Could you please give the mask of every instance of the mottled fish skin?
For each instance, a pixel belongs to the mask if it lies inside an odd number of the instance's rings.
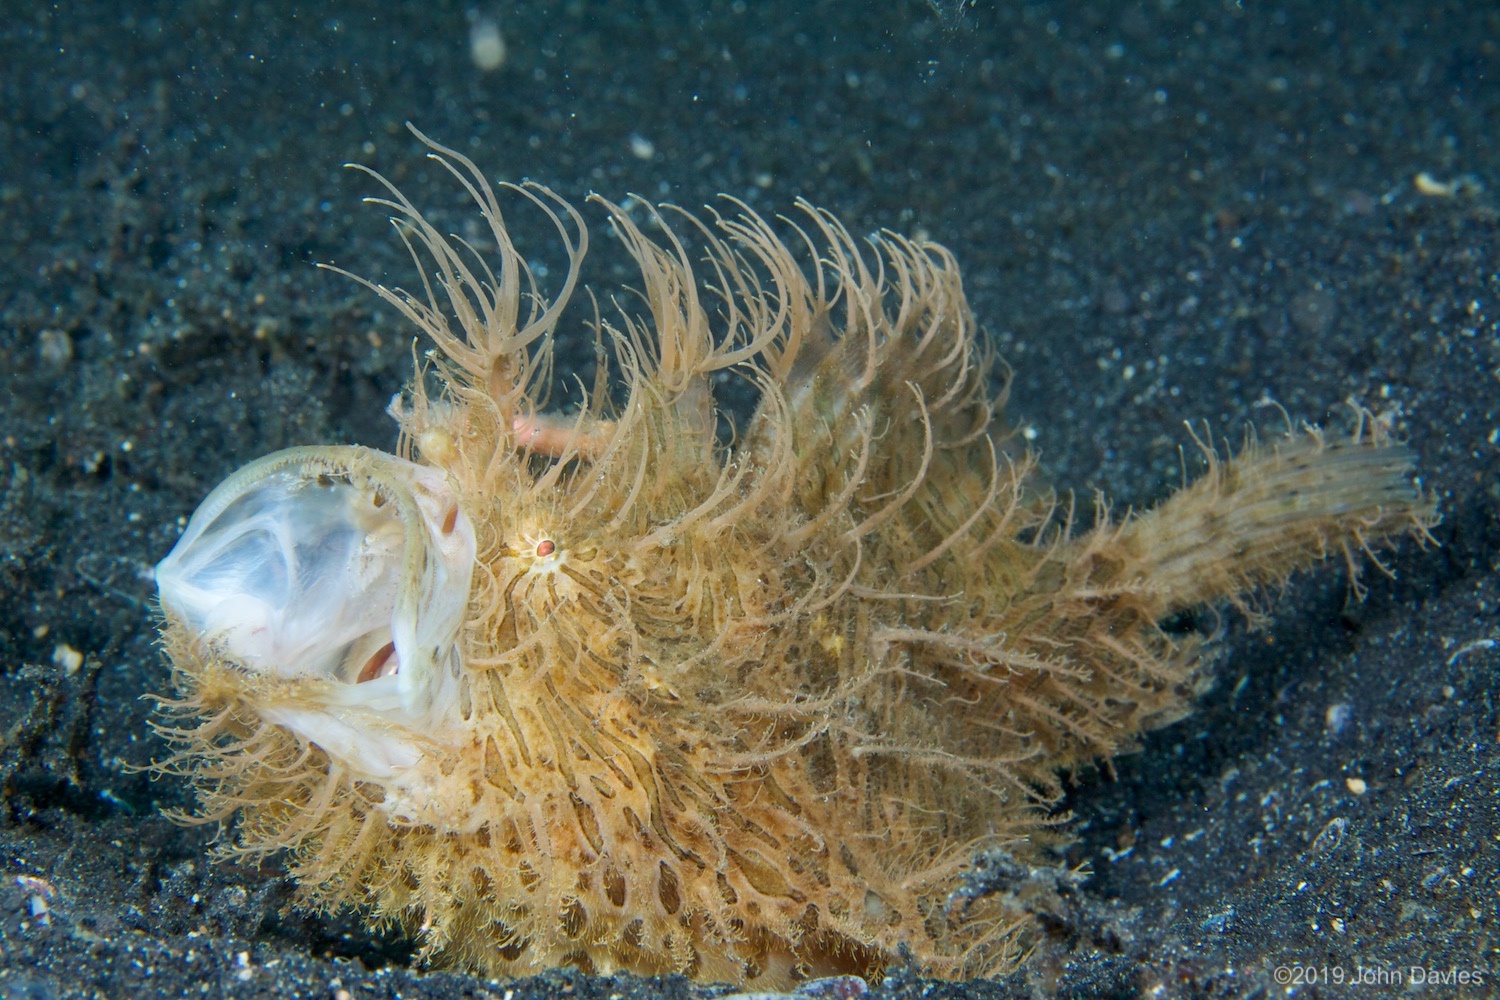
[[[509,237],[497,193],[468,158],[416,134],[477,204],[489,246],[475,247],[435,230],[395,187],[370,171],[423,273],[418,294],[364,282],[433,340],[441,394],[430,397],[420,373],[392,410],[401,427],[398,455],[336,445],[296,449],[260,460],[214,491],[157,573],[176,690],[160,727],[176,752],[158,766],[195,784],[199,807],[179,820],[229,824],[228,854],[285,853],[309,907],[351,905],[420,937],[427,960],[512,977],[559,965],[694,977],[776,992],[811,977],[874,976],[903,953],[931,976],[965,978],[1008,970],[1026,950],[1031,919],[998,897],[954,895],[975,852],[993,848],[1035,861],[1057,839],[1058,770],[1119,752],[1143,731],[1184,715],[1204,658],[1201,639],[1159,627],[1185,610],[1247,599],[1332,554],[1350,562],[1405,534],[1425,539],[1435,507],[1411,481],[1412,455],[1365,413],[1346,436],[1299,430],[1225,454],[1203,445],[1204,475],[1154,509],[1115,520],[1103,506],[1087,531],[1037,483],[1035,458],[1000,432],[1004,377],[966,302],[957,263],[945,248],[887,232],[860,243],[831,214],[801,202],[797,218],[774,226],[737,202],[730,217],[645,209],[649,238],[630,212],[596,198],[641,273],[631,313],[596,325],[602,374],[577,412],[543,413],[538,403],[552,379],[552,341],[588,247],[579,212],[542,186],[506,186],[501,193],[551,220],[570,264],[555,298],[547,299]],[[721,442],[713,386],[737,375],[759,390],[760,407],[733,444]]]

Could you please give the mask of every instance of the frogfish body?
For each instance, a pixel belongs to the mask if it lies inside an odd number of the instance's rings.
[[[581,214],[542,186],[504,186],[502,193],[547,213],[570,263],[550,301],[508,235],[496,191],[468,158],[418,135],[478,206],[494,260],[434,228],[391,183],[381,199],[424,272],[419,294],[364,282],[434,341],[435,395],[419,375],[392,411],[400,425],[399,455],[352,447],[297,447],[250,464],[209,494],[157,574],[175,689],[161,727],[176,752],[157,766],[193,782],[200,805],[186,820],[231,826],[229,852],[284,853],[308,906],[354,906],[421,937],[426,958],[491,975],[520,976],[561,964],[779,987],[813,975],[877,973],[905,953],[928,975],[959,979],[1007,970],[1024,951],[1032,925],[1004,899],[955,892],[976,853],[997,848],[1034,859],[1050,838],[1060,770],[1119,752],[1139,733],[1182,716],[1205,656],[1200,639],[1161,626],[1188,609],[1235,601],[1333,553],[1349,557],[1430,524],[1432,504],[1410,480],[1411,456],[1371,419],[1338,439],[1307,429],[1224,456],[1204,447],[1206,474],[1154,509],[1076,530],[1036,481],[1034,459],[999,431],[998,363],[980,336],[951,254],[891,233],[858,242],[829,214],[803,203],[790,240],[743,205],[733,218],[650,211],[654,240],[620,206],[599,202],[638,269],[646,317],[594,322],[602,375],[574,414],[542,413],[556,331],[588,246]],[[750,380],[760,398],[751,422],[726,445],[712,387],[728,374]]]

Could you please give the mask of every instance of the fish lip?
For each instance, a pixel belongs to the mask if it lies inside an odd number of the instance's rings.
[[[408,747],[453,740],[463,665],[459,636],[466,613],[477,548],[474,530],[456,486],[443,471],[359,446],[311,446],[277,451],[239,469],[205,497],[171,552],[153,570],[166,617],[194,637],[204,658],[229,663],[247,678],[250,708],[264,686],[263,720],[284,726],[357,767],[361,756],[409,767],[415,755]],[[387,641],[395,667],[383,663],[361,684],[361,664]],[[368,733],[368,740],[349,737],[351,731]]]

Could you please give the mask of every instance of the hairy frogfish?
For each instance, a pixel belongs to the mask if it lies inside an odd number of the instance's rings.
[[[781,988],[811,976],[878,973],[903,955],[931,977],[969,978],[1013,968],[1036,925],[1003,896],[956,892],[977,854],[994,849],[1042,862],[1056,839],[1060,772],[1126,750],[1140,733],[1183,716],[1212,647],[1182,620],[1197,607],[1261,605],[1256,593],[1331,555],[1357,565],[1401,536],[1424,537],[1435,507],[1412,478],[1413,455],[1367,412],[1337,436],[1307,427],[1229,450],[1199,442],[1201,476],[1152,509],[1075,519],[1002,418],[1006,370],[980,332],[949,250],[888,232],[856,240],[832,214],[802,202],[795,217],[771,221],[732,199],[723,215],[595,201],[640,274],[624,304],[591,310],[598,370],[572,410],[545,410],[555,350],[590,238],[581,213],[544,186],[491,184],[469,158],[416,134],[476,206],[482,235],[445,236],[389,181],[367,169],[422,275],[414,292],[358,279],[424,333],[433,348],[391,410],[401,430],[394,454],[349,445],[291,448],[247,465],[207,496],[156,573],[174,686],[159,726],[175,752],[156,766],[193,784],[198,806],[179,820],[224,823],[228,853],[284,856],[308,907],[353,907],[420,938],[424,959],[489,975],[519,976],[561,965]],[[544,218],[568,259],[551,282],[516,249],[501,202]],[[735,377],[747,381],[759,403],[737,427],[714,392]]]

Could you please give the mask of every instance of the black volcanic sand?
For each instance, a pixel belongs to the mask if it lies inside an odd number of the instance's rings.
[[[158,809],[188,804],[183,786],[137,770],[163,751],[142,695],[168,686],[151,623],[149,574],[203,494],[242,462],[293,443],[394,443],[383,406],[410,376],[412,330],[352,283],[311,266],[321,260],[404,283],[412,274],[380,211],[359,204],[373,184],[339,165],[357,159],[390,174],[446,227],[462,231],[474,218],[402,126],[408,118],[504,179],[537,178],[575,201],[592,191],[700,206],[724,191],[772,213],[803,196],[837,211],[856,233],[887,226],[944,241],[963,262],[973,306],[1015,372],[1011,409],[1060,486],[1134,505],[1155,503],[1178,482],[1188,419],[1236,441],[1249,421],[1272,434],[1283,417],[1338,425],[1351,398],[1392,418],[1444,508],[1438,550],[1404,546],[1358,604],[1338,563],[1289,585],[1264,630],[1226,613],[1213,685],[1194,714],[1105,768],[1074,775],[1068,804],[1079,838],[1063,859],[1094,874],[1061,900],[1032,962],[1004,981],[928,985],[901,970],[875,991],[910,997],[1379,995],[1395,986],[1349,986],[1349,978],[1469,973],[1469,984],[1422,984],[1429,996],[1484,996],[1500,979],[1496,676],[1500,666],[1500,371],[1496,12],[1483,4],[1153,2],[905,3],[579,3],[495,8],[509,52],[499,70],[475,67],[465,4],[370,5],[333,12],[290,4],[30,5],[0,21],[0,353],[4,495],[0,521],[0,782],[0,995],[27,998],[157,996],[300,997],[710,996],[711,988],[562,972],[507,985],[416,969],[409,945],[344,916],[303,915],[275,859],[257,867],[209,862],[212,830],[175,827]],[[627,275],[594,210],[593,287],[613,290]],[[513,218],[525,251],[557,272],[557,251],[539,218]],[[560,349],[559,372],[592,370],[582,309]],[[1277,966],[1314,967],[1315,986],[1280,986]]]

